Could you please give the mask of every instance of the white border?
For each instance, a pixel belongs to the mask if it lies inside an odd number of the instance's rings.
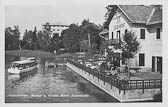
[[[78,106],[82,107],[89,106],[114,106],[112,107],[119,106],[141,106],[139,107],[146,106],[166,106],[168,103],[168,79],[167,81],[168,75],[168,31],[168,4],[167,0],[0,0],[0,44],[0,56],[1,60],[0,67],[1,68],[0,73],[0,106],[26,106],[39,106],[43,107],[50,106]],[[4,52],[5,54],[4,47],[4,28],[5,30],[4,23],[4,15],[5,15],[4,11],[4,7],[7,5],[94,5],[98,5],[103,3],[108,5],[111,4],[115,5],[113,4],[130,5],[128,4],[136,5],[140,4],[141,5],[143,4],[148,5],[155,4],[159,4],[163,5],[163,49],[163,102],[161,103],[117,103],[101,103],[92,104],[88,103],[72,104],[66,103],[62,104],[54,103],[55,104],[50,103],[44,104],[45,103],[38,104],[34,104],[28,105],[27,103],[25,104],[5,104],[4,101],[4,73],[5,69],[4,62]]]

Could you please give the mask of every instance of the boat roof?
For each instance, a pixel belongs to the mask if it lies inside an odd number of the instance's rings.
[[[29,58],[25,58],[29,60],[34,60],[35,58],[36,57],[31,57]]]
[[[23,60],[21,61],[16,61],[12,63],[15,63],[20,64],[24,64],[33,62],[35,61],[27,60]]]

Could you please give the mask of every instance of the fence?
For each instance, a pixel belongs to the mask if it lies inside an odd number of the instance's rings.
[[[144,89],[151,89],[158,88],[162,89],[162,81],[161,79],[157,79],[141,80],[121,80],[116,77],[118,76],[106,75],[105,73],[97,71],[85,66],[85,65],[80,64],[76,62],[70,61],[72,60],[68,60],[66,61],[73,65],[85,71],[86,72],[87,72],[92,75],[94,76],[92,77],[97,77],[99,81],[100,78],[103,82],[104,80],[104,85],[106,81],[107,83],[111,84],[111,87],[114,86],[118,88],[120,90],[124,90],[124,94],[125,94],[125,90],[142,89],[143,94],[144,93]]]

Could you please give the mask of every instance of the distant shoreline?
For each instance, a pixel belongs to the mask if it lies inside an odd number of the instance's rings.
[[[50,52],[46,52],[37,50],[8,50],[10,51],[5,51],[5,55],[19,56],[30,57],[40,57],[47,58],[54,57],[54,54]]]
[[[37,50],[7,50],[6,52],[5,50],[5,55],[17,56],[30,57],[34,57],[47,58],[60,57],[71,56],[74,54],[72,53],[67,53],[61,54],[57,55],[59,54],[53,54],[55,53],[48,52]]]

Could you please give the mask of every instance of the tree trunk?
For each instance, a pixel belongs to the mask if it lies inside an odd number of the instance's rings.
[[[130,80],[130,70],[129,61],[129,57],[127,62],[128,72],[128,77]]]
[[[21,50],[22,49],[19,43],[19,49]]]

